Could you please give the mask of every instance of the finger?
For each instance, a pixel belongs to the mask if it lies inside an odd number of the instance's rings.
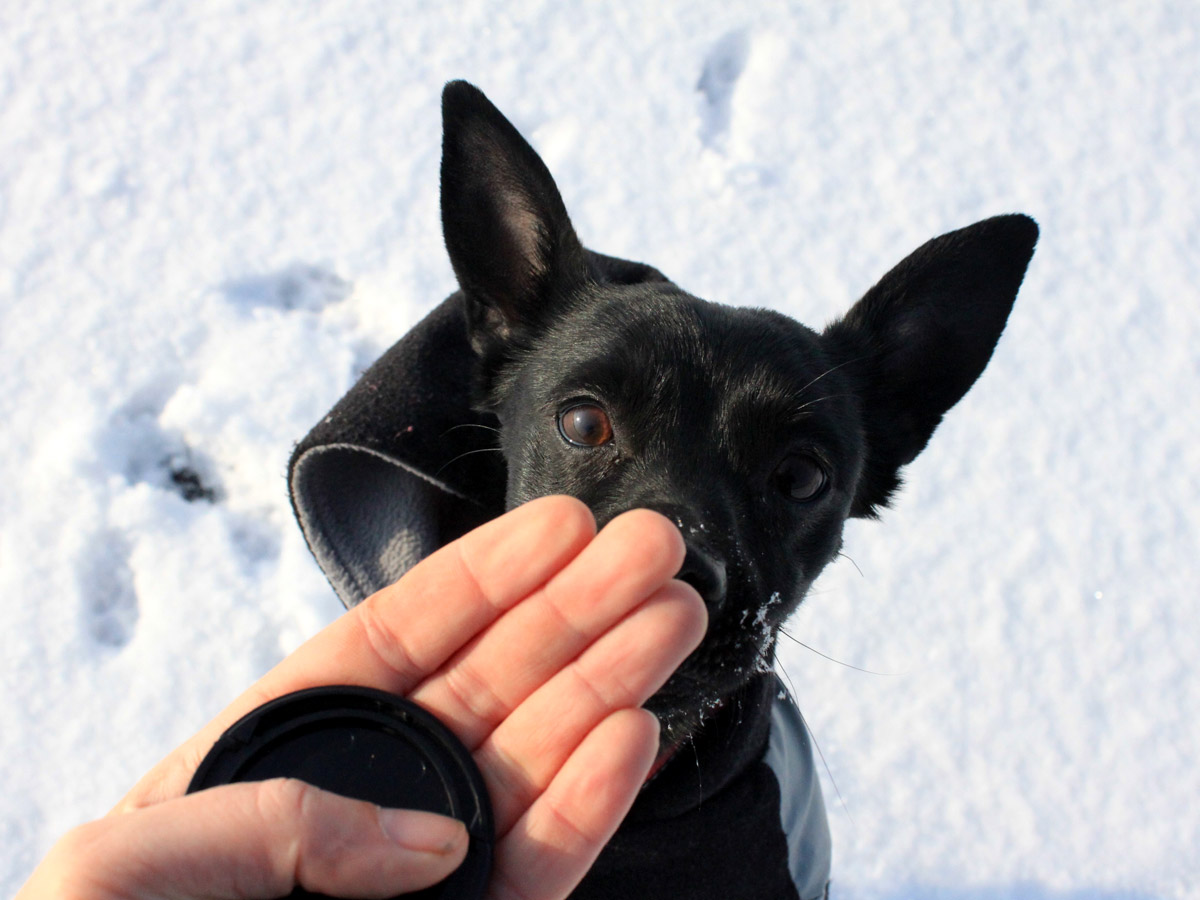
[[[477,747],[518,705],[594,641],[673,577],[683,562],[684,546],[678,530],[663,515],[645,510],[634,510],[617,517],[560,572],[456,654],[451,661],[413,691],[410,698],[437,714],[469,748]]]
[[[260,681],[260,690],[274,696],[317,684],[339,683],[367,685],[404,695],[477,634],[553,576],[585,548],[595,534],[594,520],[586,506],[572,498],[558,496],[535,500],[483,526],[426,558],[395,584],[376,593],[297,650]]]
[[[665,681],[702,639],[707,621],[703,601],[690,586],[673,580],[525,700],[475,751],[474,758],[486,780],[493,803],[497,834],[504,834],[547,788],[564,762],[598,724],[620,709],[640,707]]]
[[[575,557],[595,535],[594,521],[588,508],[573,498],[557,496],[538,499],[484,525],[422,561],[394,585],[374,595],[323,630],[268,673],[199,732],[147,774],[123,801],[120,809],[134,808],[182,794],[199,761],[226,728],[255,707],[289,692],[323,684],[357,684],[403,694],[511,606],[528,595]]]
[[[496,846],[495,864],[488,900],[518,900],[532,896],[552,900],[564,897],[579,883],[629,810],[653,762],[657,750],[659,727],[652,714],[640,709],[625,709],[613,714],[594,729],[571,756],[546,791]]]
[[[39,871],[52,881],[55,893],[35,892],[29,896],[70,896],[95,900],[132,896],[242,898],[271,898],[286,896],[296,886],[335,896],[390,897],[434,884],[449,875],[464,860],[469,841],[463,823],[443,816],[407,810],[383,810],[369,803],[343,798],[290,778],[220,786],[121,815],[111,816],[75,830],[56,846]]]

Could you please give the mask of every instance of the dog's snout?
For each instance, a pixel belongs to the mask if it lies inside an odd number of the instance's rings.
[[[684,562],[675,577],[696,589],[710,611],[715,611],[723,605],[726,593],[726,571],[724,563],[690,542],[687,542]]]

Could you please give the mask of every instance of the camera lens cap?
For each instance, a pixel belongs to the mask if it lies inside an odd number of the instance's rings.
[[[441,883],[403,897],[429,900],[482,898],[491,869],[495,836],[491,807],[483,779],[468,751],[439,719],[410,701],[382,691],[356,686],[328,686],[301,690],[270,701],[243,717],[223,734],[200,764],[188,788],[188,793],[227,783],[292,777],[337,794],[389,807],[428,811],[457,818],[465,823],[471,838],[464,863]],[[290,897],[309,898],[326,896],[297,888]]]

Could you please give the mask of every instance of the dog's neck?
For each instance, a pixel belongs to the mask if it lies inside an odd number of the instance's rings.
[[[773,673],[758,674],[723,704],[703,725],[700,731],[684,742],[643,788],[630,813],[629,820],[633,822],[674,817],[699,806],[763,756],[769,736],[771,707],[779,684]]]

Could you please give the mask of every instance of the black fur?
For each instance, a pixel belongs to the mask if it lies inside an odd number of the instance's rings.
[[[445,242],[465,299],[470,340],[479,357],[478,404],[499,419],[509,508],[538,496],[564,492],[586,501],[601,525],[634,506],[659,510],[678,523],[690,548],[681,577],[697,586],[709,607],[710,625],[703,643],[649,704],[664,723],[664,743],[675,745],[700,727],[707,713],[772,663],[777,630],[838,551],[846,517],[875,515],[899,485],[898,469],[920,453],[942,417],[980,376],[1000,336],[1035,245],[1038,227],[1025,215],[1000,216],[934,239],[896,266],[841,319],[819,333],[774,311],[720,306],[687,294],[649,266],[601,257],[582,248],[548,169],[517,131],[474,86],[453,81],[443,94],[444,135],[441,192]],[[582,401],[606,410],[614,437],[600,446],[575,446],[565,438],[557,420],[563,411]],[[827,484],[812,498],[796,500],[787,492],[823,476]]]

